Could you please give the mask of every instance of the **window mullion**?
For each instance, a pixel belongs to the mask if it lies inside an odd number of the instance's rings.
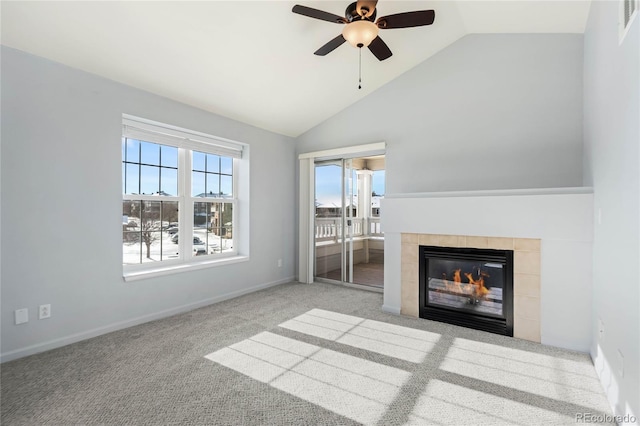
[[[138,189],[137,193],[139,194],[143,193],[141,192],[142,182],[142,170],[141,166],[142,160],[142,143],[138,143],[138,160],[140,164],[137,165],[138,171]]]
[[[193,242],[192,237],[193,231],[192,227],[193,209],[193,204],[191,201],[191,158],[190,151],[182,148],[179,148],[179,182],[181,203],[180,207],[179,238],[178,238],[180,254],[181,259],[187,261],[192,257],[191,248]]]

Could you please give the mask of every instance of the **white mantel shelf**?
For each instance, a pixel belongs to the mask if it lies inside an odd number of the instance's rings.
[[[520,189],[488,190],[462,191],[429,192],[415,193],[407,193],[385,194],[385,198],[438,198],[461,197],[474,197],[497,196],[511,196],[534,195],[548,195],[571,194],[593,194],[593,187],[563,187],[561,188],[542,188]]]

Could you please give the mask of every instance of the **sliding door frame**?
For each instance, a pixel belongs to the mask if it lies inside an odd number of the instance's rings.
[[[325,160],[337,160],[386,154],[386,142],[375,143],[299,154],[299,219],[298,252],[298,281],[302,283],[313,283],[314,279],[315,249],[315,162]]]

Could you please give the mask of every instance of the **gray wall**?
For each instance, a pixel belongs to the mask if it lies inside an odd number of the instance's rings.
[[[585,183],[594,187],[594,204],[596,215],[594,234],[593,295],[592,353],[604,387],[618,415],[629,414],[629,408],[640,418],[640,283],[638,273],[640,254],[640,68],[640,21],[637,17],[623,43],[619,46],[618,27],[618,2],[593,1],[585,35],[584,62],[584,99]],[[618,350],[624,355],[624,378],[618,372],[620,364]],[[598,319],[604,322],[604,333],[600,337],[598,330]],[[597,219],[599,209],[601,213],[601,224]]]
[[[299,137],[297,149],[298,153],[383,141],[387,143],[387,193],[404,193],[433,191],[559,187],[582,186],[582,90],[583,36],[574,34],[554,35],[468,35],[375,92]]]
[[[294,231],[295,157],[293,139],[271,133],[15,50],[2,47],[2,138],[1,177],[2,203],[1,340],[3,360],[45,349],[211,302],[272,283],[286,281],[294,276]],[[121,128],[122,112],[250,144],[251,261],[242,263],[132,282],[122,282],[121,249]],[[16,326],[13,319],[14,309],[29,307],[30,322]],[[52,303],[52,319],[37,321],[37,305]],[[277,268],[278,258],[284,259],[284,267]]]

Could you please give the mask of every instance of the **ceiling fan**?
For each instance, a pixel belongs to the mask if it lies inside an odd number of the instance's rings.
[[[342,33],[318,49],[314,54],[323,56],[329,53],[347,41],[352,45],[359,48],[367,47],[380,62],[390,57],[392,53],[387,45],[378,35],[379,29],[395,29],[430,25],[434,22],[435,16],[434,10],[424,10],[407,12],[389,15],[375,19],[377,14],[377,0],[360,0],[350,4],[346,9],[344,17],[316,9],[300,5],[294,5],[292,12],[313,18],[345,25]]]

